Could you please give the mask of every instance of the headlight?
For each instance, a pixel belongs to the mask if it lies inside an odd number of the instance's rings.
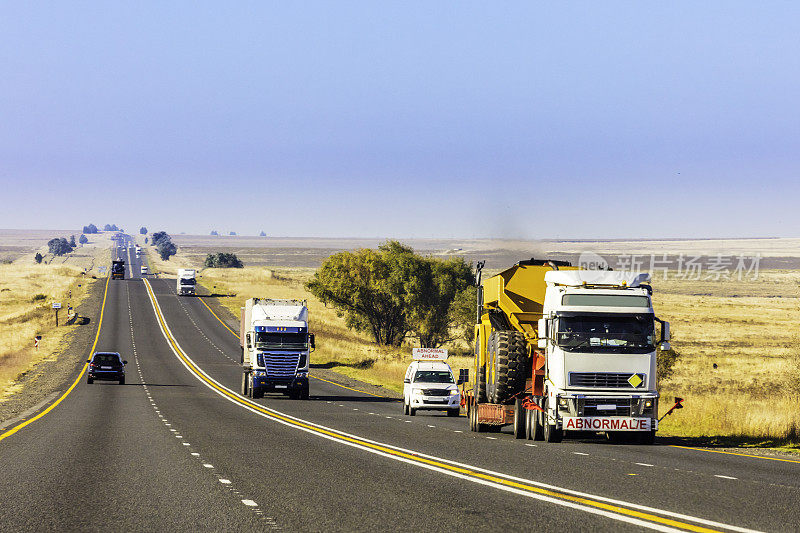
[[[302,371],[301,372],[297,372],[296,377],[300,377],[301,378],[306,377],[308,376],[308,372]]]
[[[647,410],[648,409],[653,407],[653,400],[649,399],[644,401],[644,406]]]
[[[413,389],[412,392],[413,395],[423,396],[423,389]]]
[[[567,407],[568,405],[568,400],[565,398],[559,398],[558,403],[559,406],[562,407]]]
[[[449,391],[449,392],[451,396],[460,394],[458,389],[453,389]]]

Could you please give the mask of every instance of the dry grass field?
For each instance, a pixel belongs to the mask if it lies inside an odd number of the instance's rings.
[[[671,322],[674,347],[682,354],[673,377],[660,386],[666,408],[674,395],[684,398],[685,409],[677,411],[662,422],[661,433],[684,436],[723,436],[798,442],[800,438],[800,286],[800,271],[762,271],[756,280],[708,281],[654,280],[654,304],[660,317]]]
[[[54,237],[79,236],[81,232],[34,230],[1,230],[0,235],[0,249],[6,250],[5,262],[0,265],[0,400],[16,390],[15,378],[39,362],[55,357],[74,327],[65,325],[68,305],[75,307],[82,302],[91,284],[98,282],[91,275],[98,275],[97,266],[110,265],[111,249],[110,234],[88,235],[89,243],[75,249],[72,253],[57,257],[47,254],[47,241]],[[63,307],[59,314],[60,327],[55,328],[52,302],[61,302]],[[34,264],[34,255],[37,251],[45,255],[42,264]],[[43,336],[38,349],[33,348],[34,335]]]
[[[83,275],[83,268],[69,265],[37,265],[31,264],[0,264],[0,400],[15,390],[14,379],[40,361],[54,357],[74,326],[65,326],[68,305],[76,306],[82,301],[91,285],[98,281]],[[52,302],[61,302],[63,307],[59,314],[60,327],[55,327]],[[33,347],[34,335],[42,335],[38,350]]]

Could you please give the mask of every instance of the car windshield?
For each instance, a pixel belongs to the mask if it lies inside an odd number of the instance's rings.
[[[256,344],[256,348],[267,349],[280,349],[284,350],[291,349],[303,350],[307,349],[308,335],[304,333],[268,332],[257,332],[255,340]]]
[[[414,378],[414,382],[429,383],[455,383],[451,372],[447,371],[416,371]]]
[[[119,364],[119,357],[115,354],[96,354],[94,358],[94,363],[102,365],[110,365]]]
[[[189,279],[181,278],[180,280],[180,284],[183,285],[188,285],[190,286],[195,285],[196,281],[195,279]]]
[[[637,314],[633,315],[605,316],[594,315],[572,316],[562,316],[558,319],[557,346],[569,352],[608,353],[646,353],[654,350],[655,336],[654,319],[652,314]]]

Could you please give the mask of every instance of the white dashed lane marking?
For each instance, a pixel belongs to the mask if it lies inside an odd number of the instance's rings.
[[[128,306],[129,318],[131,326],[131,342],[133,347],[134,357],[138,375],[142,383],[143,389],[149,402],[159,419],[169,431],[176,439],[183,440],[183,436],[165,419],[158,407],[144,379],[135,346],[129,288],[126,287]],[[274,519],[263,514],[254,501],[249,499],[245,499],[240,501],[252,509],[254,514],[261,520],[266,523],[271,530],[279,530],[280,528]],[[225,486],[235,495],[241,497],[241,495],[233,486],[231,481],[222,477],[218,477],[218,481]],[[209,463],[202,463],[203,467],[210,470],[214,469],[213,465]],[[192,457],[200,458],[200,452],[189,451]],[[180,443],[185,447],[191,448],[191,444],[185,441]]]
[[[715,475],[714,477],[731,480],[736,480],[739,478],[723,475]]]

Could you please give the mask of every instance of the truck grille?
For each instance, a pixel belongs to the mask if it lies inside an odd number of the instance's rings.
[[[423,395],[426,396],[449,396],[450,392],[449,390],[443,389],[423,389]]]
[[[636,374],[641,380],[641,383],[635,388],[629,380],[633,374],[627,373],[587,373],[571,372],[569,375],[569,385],[575,387],[600,388],[625,388],[629,389],[638,388],[646,388],[646,375],[642,373]]]
[[[269,353],[258,355],[259,363],[265,367],[267,376],[269,377],[290,378],[295,376],[298,366],[300,354],[274,354]]]
[[[631,412],[630,399],[584,399],[583,404],[584,416],[588,417],[599,416],[630,416]],[[601,410],[597,409],[598,405],[608,406],[613,405],[615,409],[605,409]]]

